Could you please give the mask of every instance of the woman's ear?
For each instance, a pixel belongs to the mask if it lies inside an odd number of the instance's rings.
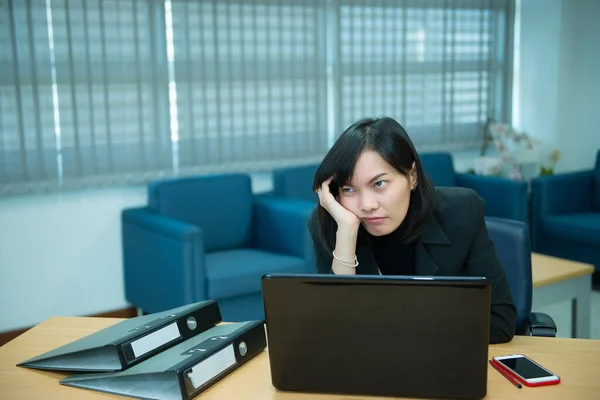
[[[418,185],[418,175],[417,171],[416,164],[417,163],[413,162],[411,171],[410,172],[410,177],[411,191],[414,191]]]

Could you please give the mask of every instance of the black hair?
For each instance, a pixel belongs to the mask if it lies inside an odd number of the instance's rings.
[[[333,176],[330,186],[331,193],[336,196],[340,188],[347,184],[351,181],[358,158],[364,151],[369,150],[377,152],[386,162],[403,175],[408,176],[415,164],[417,175],[417,187],[411,192],[409,208],[403,224],[403,235],[402,240],[406,243],[410,243],[418,237],[427,221],[433,213],[435,194],[432,183],[424,172],[416,150],[411,140],[403,127],[394,119],[387,117],[361,119],[348,127],[336,141],[316,170],[313,183],[313,191],[321,187],[322,183]],[[320,239],[330,251],[334,249],[337,224],[328,211],[319,205],[318,212]],[[359,232],[359,240],[364,233]],[[360,232],[365,229],[361,227]]]

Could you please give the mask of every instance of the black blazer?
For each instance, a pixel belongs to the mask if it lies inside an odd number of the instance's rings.
[[[485,203],[473,190],[456,187],[436,187],[435,192],[435,202],[434,213],[425,226],[415,244],[415,267],[416,275],[465,276],[484,276],[490,281],[492,288],[491,302],[490,343],[500,343],[510,341],[514,335],[516,327],[516,310],[503,268],[496,254],[495,248],[488,234],[484,217]],[[319,273],[332,273],[331,266],[333,259],[331,252],[325,248],[318,238],[318,226],[317,207],[313,212],[308,226],[314,243],[317,269]],[[380,274],[378,269],[367,231],[361,233],[361,239],[357,245],[356,253],[359,263],[355,273],[367,275]]]

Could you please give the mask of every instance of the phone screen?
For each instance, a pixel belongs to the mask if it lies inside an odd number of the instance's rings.
[[[530,379],[546,377],[553,376],[553,375],[544,369],[540,367],[528,359],[524,357],[516,357],[518,358],[498,359],[496,360],[515,372],[519,375],[526,379]]]

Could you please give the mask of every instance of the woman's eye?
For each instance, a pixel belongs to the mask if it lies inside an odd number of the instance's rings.
[[[350,193],[354,191],[354,189],[346,187],[344,188],[342,188],[342,192],[345,193]]]
[[[385,186],[386,182],[387,181],[380,180],[382,181],[378,181],[375,183],[375,187],[380,188]]]

